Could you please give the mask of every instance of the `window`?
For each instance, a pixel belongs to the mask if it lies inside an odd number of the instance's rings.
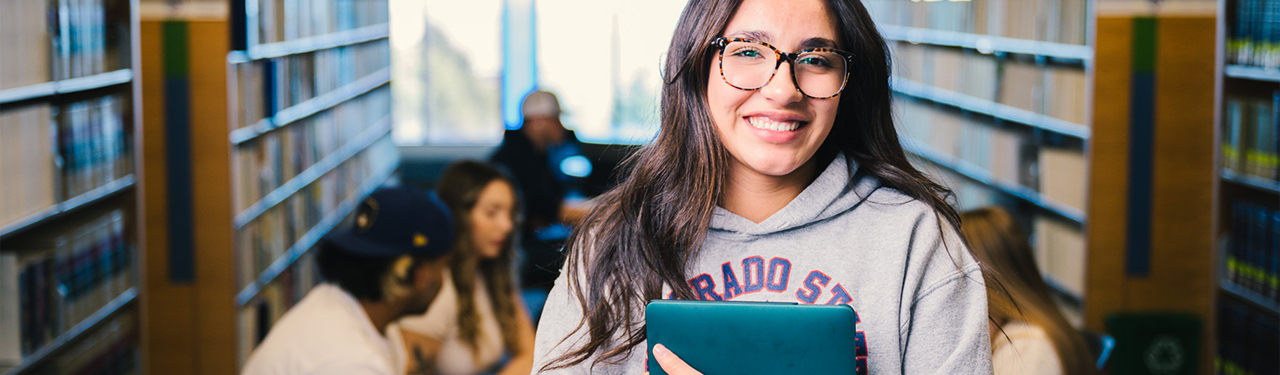
[[[662,81],[660,73],[666,50],[686,0],[657,0],[641,2],[618,0],[539,0],[535,2],[535,62],[526,62],[535,67],[503,67],[503,27],[528,27],[514,24],[504,25],[503,7],[522,0],[391,0],[395,111],[395,141],[403,145],[497,144],[503,139],[503,73],[533,69],[538,88],[556,93],[564,111],[561,121],[583,141],[597,143],[640,144],[651,140],[659,126],[658,102]],[[510,102],[523,97],[524,92],[505,95]],[[519,102],[505,104],[518,114]],[[528,46],[506,46],[514,51]],[[507,43],[531,43],[514,40]]]
[[[396,124],[393,135],[397,143],[404,145],[439,144],[496,144],[501,141],[503,128],[500,104],[502,66],[501,51],[501,20],[502,0],[392,0],[393,89],[395,101],[394,113]]]
[[[598,1],[590,0],[537,0],[538,64],[539,88],[557,93],[565,113],[561,118],[565,126],[575,131],[582,141],[596,143],[637,144],[648,142],[656,133],[659,121],[658,104],[662,81],[660,72],[673,31],[686,0],[627,1],[623,0]]]

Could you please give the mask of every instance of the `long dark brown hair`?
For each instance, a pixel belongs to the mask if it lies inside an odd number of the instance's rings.
[[[513,264],[514,252],[512,235],[508,236],[505,247],[495,259],[484,259],[477,250],[470,234],[473,229],[470,220],[472,213],[483,190],[494,182],[502,182],[512,186],[511,181],[494,168],[486,164],[473,161],[461,161],[449,166],[442,176],[436,193],[452,212],[457,233],[451,264],[451,275],[457,292],[459,336],[470,348],[474,357],[479,355],[477,338],[480,334],[480,316],[474,300],[477,274],[484,279],[494,312],[500,328],[504,346],[509,351],[518,349],[518,314],[514,301],[515,285]]]
[[[700,250],[714,209],[720,203],[729,167],[730,155],[722,144],[707,104],[708,81],[715,52],[710,43],[722,33],[742,0],[690,0],[682,13],[667,53],[661,97],[661,125],[657,137],[626,161],[630,172],[615,188],[605,194],[568,241],[567,270],[570,289],[580,302],[584,317],[574,332],[587,328],[587,342],[544,366],[546,370],[574,366],[596,356],[596,363],[615,363],[646,339],[640,310],[648,300],[659,299],[664,284],[672,287],[677,299],[697,299],[686,281],[685,268]],[[933,207],[953,229],[958,227],[958,213],[945,201],[951,191],[927,178],[908,162],[895,130],[891,107],[889,50],[862,3],[851,0],[827,0],[827,9],[836,21],[839,47],[854,54],[847,85],[842,93],[833,128],[814,158],[829,160],[839,152],[859,163],[860,173],[878,178],[885,187],[896,189]]]
[[[1027,236],[1008,212],[996,207],[967,211],[961,214],[963,231],[976,258],[995,272],[984,273],[988,285],[1001,285],[1002,288],[987,287],[990,318],[1001,325],[1014,321],[1022,321],[1041,328],[1053,344],[1066,375],[1094,374],[1093,359],[1082,337],[1066,320],[1059,310],[1033,258]],[[994,335],[993,340],[999,340],[1002,335]]]

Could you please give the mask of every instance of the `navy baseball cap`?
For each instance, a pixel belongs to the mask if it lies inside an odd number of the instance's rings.
[[[406,187],[378,188],[359,204],[353,226],[330,232],[323,239],[342,251],[353,254],[374,257],[395,257],[403,255],[423,256],[431,258],[442,256],[449,252],[455,238],[453,220],[446,206],[433,194],[422,193]]]

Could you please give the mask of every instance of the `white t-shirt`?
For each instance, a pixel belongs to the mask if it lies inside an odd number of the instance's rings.
[[[331,284],[323,284],[314,288],[276,323],[265,339],[250,356],[241,375],[318,375],[322,374],[365,375],[398,375],[402,366],[392,350],[390,341],[376,330],[366,313],[354,297],[339,287]]]
[[[440,292],[431,303],[427,312],[422,315],[403,318],[398,323],[398,328],[439,339],[441,343],[440,351],[436,360],[438,375],[464,375],[475,374],[488,369],[500,361],[504,352],[504,345],[499,324],[495,315],[485,281],[478,274],[475,286],[474,299],[480,319],[480,332],[477,338],[479,351],[479,363],[473,358],[470,347],[460,338],[458,322],[458,294],[451,275],[446,272]],[[396,329],[388,329],[396,348],[404,348]]]
[[[1058,375],[1063,374],[1062,366],[1058,355],[1050,339],[1042,328],[1022,321],[1012,321],[1003,326],[1004,334],[996,331],[993,346],[992,364],[995,375],[1018,375],[1025,374]]]

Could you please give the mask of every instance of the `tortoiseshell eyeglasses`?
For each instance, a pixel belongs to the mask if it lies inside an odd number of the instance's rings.
[[[824,99],[837,96],[842,90],[848,79],[848,68],[852,60],[852,54],[832,48],[811,48],[792,53],[781,52],[767,43],[750,39],[721,37],[713,40],[713,46],[719,49],[721,76],[727,84],[742,90],[757,90],[768,84],[775,75],[782,62],[786,61],[790,64],[792,82],[800,93],[808,97],[818,99]]]

